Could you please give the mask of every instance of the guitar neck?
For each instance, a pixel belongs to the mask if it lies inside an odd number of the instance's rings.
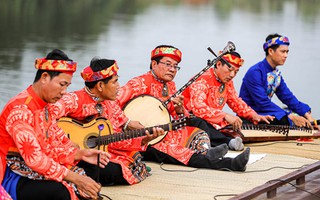
[[[153,132],[153,128],[156,127],[162,128],[165,131],[171,131],[172,129],[172,124],[170,123],[166,124],[157,126],[140,129],[133,130],[129,130],[125,132],[112,134],[103,136],[100,137],[100,144],[103,145],[107,145],[111,143],[120,141],[134,138],[144,136],[146,135],[146,129],[151,135]]]
[[[235,48],[234,44],[230,41],[229,41],[227,46],[224,48],[222,53],[218,56],[210,49],[212,48],[209,48],[207,49],[217,57],[211,61],[209,60],[208,59],[207,66],[198,73],[190,80],[184,85],[175,93],[163,103],[165,106],[170,102],[172,98],[176,97],[176,96],[181,94],[184,90],[198,78],[206,71],[216,63],[226,54],[235,50]]]

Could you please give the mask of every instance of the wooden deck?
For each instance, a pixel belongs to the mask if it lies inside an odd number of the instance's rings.
[[[180,199],[211,199],[223,200],[226,199],[267,199],[267,194],[265,190],[262,194],[246,197],[245,194],[260,187],[264,187],[266,183],[279,184],[271,180],[286,178],[286,181],[291,182],[296,185],[298,183],[300,187],[308,190],[312,193],[319,193],[320,187],[320,170],[318,170],[320,154],[320,139],[316,139],[312,142],[300,143],[296,141],[288,141],[246,144],[246,146],[251,146],[251,155],[258,155],[265,154],[265,157],[251,164],[248,164],[246,172],[239,173],[204,169],[197,169],[181,166],[164,164],[161,167],[159,163],[147,163],[152,169],[152,175],[145,180],[138,184],[130,186],[117,186],[103,187],[102,194],[106,195],[114,200],[121,199],[149,199],[153,200]],[[319,197],[304,192],[300,192],[289,184],[285,184],[269,194],[269,197],[273,199],[287,199],[287,195],[297,197],[289,199],[319,199]],[[288,178],[292,175],[297,174],[303,170],[308,172],[296,179]]]

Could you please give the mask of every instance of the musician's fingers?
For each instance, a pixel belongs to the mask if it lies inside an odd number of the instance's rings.
[[[153,127],[152,130],[152,135],[147,129],[146,132],[146,137],[148,141],[148,142],[157,137],[158,137],[158,132],[157,132],[155,127]]]
[[[243,121],[240,119],[242,118],[237,117],[237,122],[238,128],[240,131]]]
[[[306,126],[311,129],[313,129],[313,126],[312,126],[310,121],[306,120]]]
[[[87,198],[89,197],[94,199],[98,198],[97,197],[98,192],[101,190],[101,185],[99,184],[89,177],[85,176],[81,176],[81,181],[78,185],[77,183],[77,188],[83,192]]]
[[[108,152],[102,151],[102,153],[101,154],[107,158],[110,159],[111,158],[111,154]]]
[[[270,123],[267,117],[261,117],[260,121],[263,121],[267,123],[267,124],[271,124]]]
[[[238,125],[238,130],[241,130],[242,124],[242,120]]]
[[[78,188],[80,195],[81,193],[83,197],[87,199],[91,198],[90,197],[90,195],[86,193],[86,192],[79,188]]]
[[[157,130],[158,136],[163,135],[164,135],[165,132],[164,131],[162,128],[157,127]]]
[[[239,121],[235,121],[232,125],[233,126],[233,130],[236,131],[240,130],[241,126],[239,123]]]
[[[174,102],[174,107],[180,107],[184,104],[180,102],[176,102],[175,104]]]
[[[158,132],[156,127],[153,127],[152,130],[153,131],[152,136],[150,133],[149,136],[152,140],[153,139],[157,137],[158,137]]]
[[[275,117],[273,116],[268,115],[264,117],[266,118],[264,119],[266,119],[268,124],[270,124],[270,122],[274,120]]]
[[[146,130],[145,133],[146,133],[146,137],[151,137],[151,136],[148,130]]]
[[[172,99],[172,101],[174,105],[174,107],[181,106],[183,106],[183,101],[184,97],[181,95],[179,95],[179,96]]]
[[[269,115],[267,116],[270,121],[273,121],[275,118],[275,116],[271,116]]]
[[[235,132],[237,129],[236,124],[234,122],[232,125],[232,128]]]
[[[184,96],[183,95],[179,95],[177,96],[180,101],[183,102],[184,98]]]
[[[100,167],[104,168],[109,162],[110,160],[110,154],[106,152],[104,152],[108,154],[102,154],[104,153],[100,154],[100,162],[99,163]]]
[[[236,127],[236,131],[242,130],[241,129],[241,123],[237,123]]]

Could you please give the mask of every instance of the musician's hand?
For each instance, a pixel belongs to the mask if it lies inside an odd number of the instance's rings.
[[[144,146],[145,145],[152,140],[162,135],[164,135],[164,130],[162,128],[156,127],[155,129],[155,126],[152,130],[152,134],[148,133],[150,132],[146,130],[146,136],[142,139],[141,144],[141,146]]]
[[[130,130],[141,129],[145,127],[138,121],[135,121],[131,120],[128,125],[128,128],[126,128]]]
[[[237,131],[241,129],[242,125],[242,120],[237,116],[232,115],[228,114],[226,114],[225,119],[228,123],[232,125],[233,129],[233,130]]]
[[[72,171],[69,171],[67,175],[64,179],[66,181],[74,183],[77,187],[77,188],[83,196],[84,197],[88,199],[96,199],[98,198],[98,194],[101,190],[101,185],[96,182],[91,178],[87,176],[78,174]]]
[[[100,159],[99,162],[99,166],[103,168],[107,165],[111,156],[108,152],[103,151],[95,149],[83,149],[78,151],[75,157],[75,160],[82,160],[91,164],[97,165],[98,154]]]
[[[306,112],[304,116],[307,120],[311,123],[316,121],[312,116],[310,111],[308,112]],[[315,125],[310,124],[313,126],[313,129],[320,130],[320,126],[316,123],[313,124]]]
[[[301,116],[298,116],[294,114],[289,114],[288,116],[296,126],[301,127],[305,127],[305,126],[311,129],[313,129],[313,127],[310,122],[310,121],[305,118]]]
[[[266,115],[267,116],[258,115],[257,113],[253,115],[252,118],[253,123],[256,124],[262,121],[268,123],[266,124],[270,124],[270,121],[273,121],[275,117],[274,116]]]
[[[177,114],[184,114],[184,97],[183,95],[179,95],[174,98],[172,98],[172,101],[174,105],[175,110]]]

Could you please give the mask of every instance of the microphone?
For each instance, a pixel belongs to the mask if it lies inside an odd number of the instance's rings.
[[[98,135],[97,146],[98,150],[100,150],[101,140],[101,132],[104,128],[104,125],[103,124],[99,124],[98,127],[98,131],[99,129]],[[97,159],[97,180],[96,180],[99,184],[100,174],[100,154],[98,154]],[[99,192],[98,195],[98,199],[100,200],[104,199],[103,198],[100,194]]]

